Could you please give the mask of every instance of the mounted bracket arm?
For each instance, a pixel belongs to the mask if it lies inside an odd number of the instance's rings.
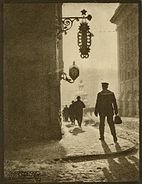
[[[61,75],[60,79],[62,80],[62,79],[70,83],[74,83],[74,80],[73,80],[67,76],[67,75],[64,71]]]
[[[67,31],[70,30],[73,25],[74,21],[85,20],[87,19],[89,22],[92,18],[93,17],[89,14],[90,15],[86,16],[86,12],[88,12],[84,9],[80,12],[82,12],[82,17],[62,17],[62,24],[61,29],[58,33],[59,36],[59,34],[65,32],[63,33],[67,34]]]

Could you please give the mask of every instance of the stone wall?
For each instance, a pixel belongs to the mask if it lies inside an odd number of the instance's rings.
[[[42,139],[54,139],[61,138],[61,131],[60,122],[58,117],[58,113],[60,109],[60,82],[59,77],[56,73],[58,59],[57,61],[56,40],[56,17],[55,15],[57,7],[55,3],[39,4],[33,4],[32,3],[24,4],[19,4],[5,4],[4,7],[4,75],[4,93],[5,95],[4,100],[5,122],[4,120],[5,128],[5,141],[6,143],[13,140]],[[62,53],[62,50],[58,51]]]

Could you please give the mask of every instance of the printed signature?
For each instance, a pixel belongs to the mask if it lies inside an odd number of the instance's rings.
[[[32,179],[36,181],[34,182],[40,182],[41,180],[41,173],[38,171],[19,171],[15,170],[17,171],[10,171],[8,175],[8,180],[20,180],[18,179],[23,180],[31,180]]]

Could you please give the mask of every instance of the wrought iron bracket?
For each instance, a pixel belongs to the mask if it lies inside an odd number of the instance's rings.
[[[63,71],[60,78],[62,81],[62,79],[70,83],[74,83],[74,80],[73,80],[67,76],[68,75],[64,72]]]
[[[82,13],[82,17],[62,17],[62,20],[61,25],[62,23],[60,30],[59,29],[58,35],[61,33],[63,33],[67,34],[67,31],[71,29],[73,25],[74,21],[85,20],[86,20],[90,21],[92,18],[93,17],[89,14],[87,17],[86,14],[87,11],[85,9],[81,11]]]

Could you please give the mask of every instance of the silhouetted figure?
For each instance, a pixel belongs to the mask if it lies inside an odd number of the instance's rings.
[[[68,121],[69,115],[69,109],[66,104],[63,110],[63,117],[64,121]]]
[[[71,121],[74,126],[75,122],[75,105],[73,100],[71,105],[70,103],[69,110],[69,116]]]
[[[82,121],[83,115],[83,108],[85,108],[85,104],[79,99],[81,99],[79,95],[77,98],[77,100],[78,101],[74,102],[75,108],[75,116],[79,126],[81,128]]]
[[[95,114],[97,117],[99,113],[100,119],[99,131],[100,133],[100,140],[104,140],[104,133],[105,121],[105,117],[107,117],[107,121],[109,125],[114,142],[116,143],[117,141],[115,126],[113,120],[113,118],[114,112],[116,116],[118,114],[118,110],[116,100],[114,93],[108,90],[108,86],[109,84],[105,82],[106,83],[102,83],[102,91],[98,93],[96,103],[95,110]]]

